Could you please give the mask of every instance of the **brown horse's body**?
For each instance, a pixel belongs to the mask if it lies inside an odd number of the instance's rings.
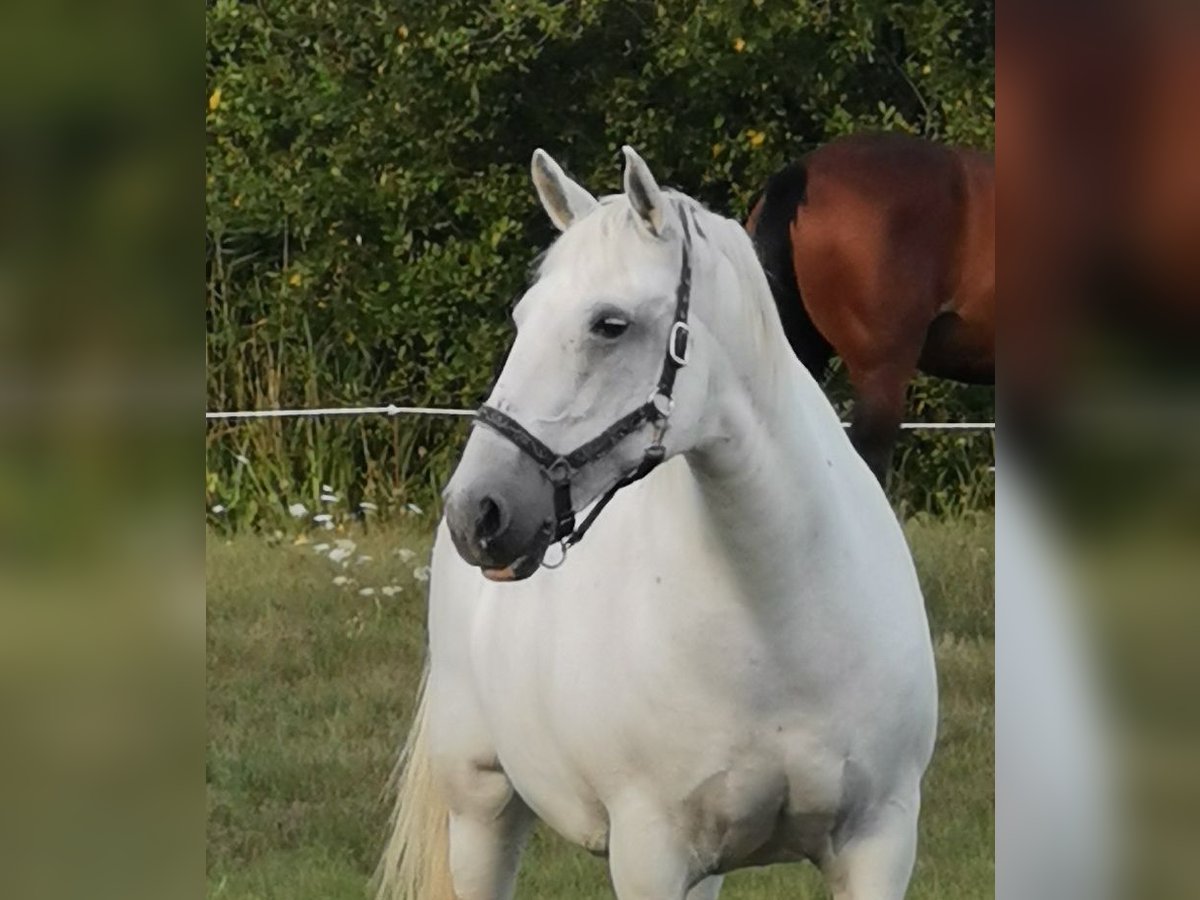
[[[1188,367],[1196,364],[1200,311],[1200,115],[1200,5],[1150,1],[1093,3],[1082,16],[1078,5],[1021,0],[1007,3],[997,19],[997,143],[1003,162],[1000,172],[1000,215],[1006,307],[1004,327],[1006,430],[1023,438],[1035,438],[1059,419],[1057,403],[1079,360],[1075,353],[1080,335],[1099,325],[1106,342],[1142,344],[1136,358],[1160,366],[1168,353]]]
[[[862,135],[827,144],[771,177],[746,226],[757,243],[789,340],[798,357],[820,381],[834,352],[842,358],[856,392],[850,435],[861,455],[883,481],[904,410],[906,387],[916,371],[972,383],[994,382],[995,208],[994,167],[990,155],[898,135]]]

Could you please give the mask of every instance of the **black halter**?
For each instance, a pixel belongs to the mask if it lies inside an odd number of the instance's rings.
[[[553,541],[561,542],[563,552],[581,540],[602,510],[619,490],[645,477],[664,460],[665,452],[662,442],[673,406],[673,391],[678,370],[687,364],[690,332],[688,323],[691,287],[691,238],[685,215],[680,215],[683,232],[680,276],[676,291],[676,305],[657,386],[646,402],[619,419],[597,436],[568,453],[559,455],[514,419],[496,408],[485,404],[477,412],[475,422],[486,426],[506,438],[537,463],[553,487],[554,523],[546,523]],[[646,449],[639,464],[626,472],[600,498],[584,521],[576,527],[576,514],[571,497],[572,476],[582,468],[604,457],[645,424],[654,424],[654,439]]]

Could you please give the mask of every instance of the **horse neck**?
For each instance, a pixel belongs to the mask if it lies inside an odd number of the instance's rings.
[[[793,595],[798,572],[808,579],[831,558],[823,543],[838,533],[831,520],[842,513],[844,505],[837,502],[838,477],[845,472],[845,441],[839,421],[812,377],[789,355],[765,384],[732,379],[715,392],[708,438],[687,456],[718,546],[727,547],[730,563],[751,592],[759,596]],[[768,393],[749,396],[756,390]]]
[[[823,552],[824,545],[845,532],[831,520],[845,514],[846,502],[837,502],[844,481],[862,477],[866,470],[853,454],[836,415],[815,380],[797,360],[787,342],[768,283],[744,230],[737,224],[700,211],[705,236],[729,264],[730,282],[716,277],[718,302],[697,305],[697,311],[719,338],[709,349],[715,355],[708,379],[706,424],[687,458],[700,493],[706,525],[749,595],[793,597],[797,575],[806,578],[820,570],[835,553]]]

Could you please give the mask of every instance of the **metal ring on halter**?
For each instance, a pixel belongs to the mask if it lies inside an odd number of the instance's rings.
[[[549,466],[545,470],[548,479],[552,483],[556,485],[569,482],[572,469],[570,464],[565,457],[560,456]]]
[[[552,544],[547,549],[547,554],[552,547],[558,547],[561,553],[557,561],[552,564],[546,561],[545,554],[540,564],[544,568],[552,570],[559,568],[566,560],[568,546],[565,538]]]
[[[648,402],[652,404],[660,419],[663,420],[668,419],[673,410],[674,402],[673,398],[656,390],[648,397]]]

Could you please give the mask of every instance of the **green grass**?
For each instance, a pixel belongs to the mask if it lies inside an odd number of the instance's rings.
[[[385,834],[386,809],[380,795],[410,714],[424,640],[424,587],[412,574],[428,552],[428,524],[353,535],[359,553],[373,558],[342,569],[307,545],[250,536],[208,538],[208,722],[207,785],[209,898],[298,900],[361,900]],[[917,520],[908,525],[934,629],[941,687],[941,723],[938,747],[926,783],[918,864],[910,898],[985,898],[993,894],[993,657],[992,528],[988,518],[951,521]],[[538,831],[524,859],[518,898],[611,898],[604,863],[544,831]],[[818,875],[805,865],[736,873],[727,879],[722,900],[825,897]],[[400,547],[414,550],[418,558],[406,562],[395,553]],[[334,575],[353,577],[357,584],[333,585]],[[383,586],[400,586],[399,595],[382,596]],[[357,593],[368,586],[377,590],[373,597]]]

